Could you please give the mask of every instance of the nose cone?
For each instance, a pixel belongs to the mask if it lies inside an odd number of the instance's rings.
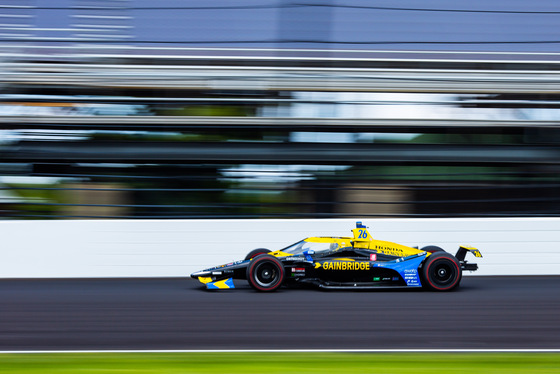
[[[198,278],[203,276],[208,275],[208,273],[203,271],[201,271],[193,273],[189,276],[194,279],[198,279]]]

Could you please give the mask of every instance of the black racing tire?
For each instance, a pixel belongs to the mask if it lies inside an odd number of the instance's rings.
[[[251,287],[258,291],[267,292],[274,291],[282,285],[285,273],[282,263],[274,256],[263,254],[256,257],[252,260],[247,268],[247,279]]]
[[[433,253],[438,252],[446,252],[441,248],[437,246],[431,245],[430,246],[426,246],[420,249],[422,251]]]
[[[262,254],[266,254],[271,252],[271,250],[264,248],[258,248],[253,250],[246,255],[245,260],[249,260],[257,256]]]
[[[452,290],[458,286],[462,278],[462,271],[459,261],[451,254],[444,252],[435,252],[427,258],[424,262],[420,272],[424,287],[433,291],[448,291]]]

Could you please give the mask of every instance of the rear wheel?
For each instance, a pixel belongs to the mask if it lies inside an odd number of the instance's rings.
[[[424,286],[429,289],[436,291],[448,291],[453,289],[459,285],[462,277],[462,271],[458,260],[450,254],[445,252],[436,252],[429,256],[425,261],[421,270],[421,273]]]
[[[266,254],[272,251],[268,250],[270,249],[262,248],[258,248],[253,250],[246,255],[245,260],[249,260],[262,254]]]
[[[252,260],[247,269],[247,279],[252,288],[257,290],[266,292],[273,291],[280,287],[284,279],[284,269],[282,263],[273,256],[264,254],[257,257]]]

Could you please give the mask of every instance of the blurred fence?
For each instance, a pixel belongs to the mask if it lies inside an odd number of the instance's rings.
[[[6,183],[0,189],[2,195],[2,213],[5,218],[246,218],[297,217],[318,218],[342,217],[423,217],[516,216],[558,216],[560,200],[556,173],[506,172],[501,173],[467,171],[459,172],[460,168],[453,167],[454,173],[415,173],[393,174],[395,168],[389,166],[380,171],[359,172],[356,167],[348,167],[344,172],[320,171],[310,165],[297,170],[287,171],[280,166],[270,168],[254,165],[254,169],[244,168],[235,169],[233,165],[188,165],[184,164],[139,166],[122,169],[121,165],[51,163],[33,165],[34,171],[29,173],[29,178],[52,179],[57,182],[35,184],[18,182]]]
[[[72,57],[62,55],[52,61],[25,62],[18,57],[6,56],[0,78],[6,84],[17,85],[40,84],[44,85],[61,84],[88,88],[125,89],[251,90],[264,91],[390,92],[489,93],[556,93],[560,77],[558,70],[560,62],[539,60],[540,55],[535,55],[536,59],[527,61],[512,61],[505,59],[496,61],[444,60],[419,59],[404,61],[390,59],[314,57],[250,56],[239,57],[198,55],[192,56],[155,57],[119,54],[84,57],[78,53],[76,62]]]
[[[557,93],[560,65],[555,54],[492,54],[493,60],[481,60],[478,53],[462,58],[432,58],[402,59],[379,52],[351,51],[315,51],[313,57],[285,56],[287,50],[156,49],[160,55],[142,54],[139,48],[128,54],[52,54],[39,61],[36,55],[5,54],[0,66],[0,214],[7,219],[68,218],[295,218],[376,217],[560,216],[560,97]]]

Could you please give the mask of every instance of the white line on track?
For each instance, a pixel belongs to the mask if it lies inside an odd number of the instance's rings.
[[[0,354],[56,354],[79,353],[560,353],[560,348],[554,349],[551,349],[245,349],[240,349],[192,350],[40,350],[20,351],[16,350],[12,351],[0,351]]]

